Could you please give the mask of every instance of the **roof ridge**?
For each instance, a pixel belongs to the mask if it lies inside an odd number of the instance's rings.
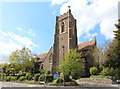
[[[89,41],[88,41],[81,43],[80,43],[77,45],[81,44],[94,41],[96,39]]]

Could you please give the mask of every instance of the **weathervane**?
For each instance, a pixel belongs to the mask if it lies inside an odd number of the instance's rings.
[[[70,5],[68,7],[70,10]]]

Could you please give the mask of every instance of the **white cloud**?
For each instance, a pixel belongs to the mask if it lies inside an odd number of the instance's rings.
[[[1,37],[0,42],[0,56],[3,55],[9,55],[11,52],[12,51],[16,49],[22,48],[21,47],[21,46],[12,41],[9,37],[7,33],[5,33],[6,35],[5,34],[4,36],[4,32],[0,31],[0,39]]]
[[[52,15],[55,15],[56,11],[53,11]]]
[[[16,34],[8,32],[9,33],[6,33],[1,30],[0,31],[0,61],[2,56],[2,59],[4,55],[4,57],[8,57],[2,60],[5,62],[9,62],[8,61],[9,54],[17,49],[20,49],[25,46],[26,47],[30,49],[31,50],[33,49],[31,48],[38,47],[38,45],[34,43],[33,43],[31,39],[27,37],[22,37]]]
[[[17,30],[22,31],[23,31],[23,29],[18,27],[17,26]]]
[[[88,34],[83,38],[89,38],[90,41],[98,35],[97,33],[91,34],[90,33]]]
[[[34,38],[35,34],[34,32],[33,34],[31,27],[28,32],[28,34],[32,35]]]
[[[31,39],[27,37],[22,37],[18,35],[9,33],[9,36],[14,40],[21,44],[26,46],[28,48],[32,49],[32,45],[34,47],[38,47],[38,45],[37,45],[34,43],[33,43]]]
[[[64,2],[70,1],[68,0],[52,0],[52,5],[58,4],[58,5],[63,3]]]
[[[100,30],[101,34],[105,35],[106,39],[112,39],[114,37],[113,32],[113,31],[117,29],[115,28],[114,24],[117,23],[118,15],[118,1],[120,0],[70,0],[68,1],[64,3],[63,2],[60,10],[61,15],[62,14],[65,13],[69,10],[68,9],[69,4],[71,7],[71,11],[73,15],[77,20],[77,24],[78,36],[79,37],[83,34],[89,33],[91,29],[92,31],[98,23],[99,25],[100,23]],[[61,1],[57,0],[56,1],[52,0],[52,3],[57,4],[61,4]],[[91,3],[89,6],[88,3],[91,2]]]

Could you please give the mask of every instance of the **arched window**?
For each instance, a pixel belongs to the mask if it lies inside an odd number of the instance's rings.
[[[65,27],[64,22],[62,22],[61,30],[62,34],[65,30]]]
[[[49,63],[52,63],[53,57],[52,53],[51,55],[50,53],[49,59]]]

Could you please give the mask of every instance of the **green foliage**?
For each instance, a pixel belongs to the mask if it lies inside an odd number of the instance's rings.
[[[21,76],[19,79],[19,81],[23,81],[27,78],[25,76]]]
[[[18,76],[17,74],[17,80],[21,77],[20,73]]]
[[[8,81],[12,80],[11,79],[11,76],[7,76],[5,80]]]
[[[116,76],[114,75],[118,72],[116,71],[115,70],[115,69],[111,67],[112,68],[107,67],[105,68],[103,68],[103,70],[101,72],[102,75],[105,76]]]
[[[58,84],[64,83],[63,82],[63,77],[59,77],[61,78],[58,78],[53,81],[53,83]]]
[[[112,76],[107,76],[99,75],[95,76],[97,75],[91,75],[90,78],[107,78],[112,79]]]
[[[45,74],[41,74],[39,77],[39,81],[44,81],[45,79]]]
[[[101,72],[102,75],[107,76],[109,75],[109,68],[107,67],[105,68],[103,68],[103,70]]]
[[[81,59],[81,54],[79,53],[77,53],[77,49],[73,50],[74,49],[70,50],[71,51],[67,54],[66,54],[64,59],[61,59],[59,67],[59,72],[60,72],[68,76],[70,75],[68,74],[74,75],[75,74],[79,74],[80,72],[84,67],[83,63],[84,61],[85,60]]]
[[[34,81],[38,81],[39,79],[40,74],[35,74],[34,77]]]
[[[46,76],[46,78],[48,82],[52,82],[53,80],[53,74],[48,74],[50,75]]]
[[[91,67],[90,70],[90,74],[92,75],[96,75],[98,73],[98,69],[95,67]]]
[[[34,65],[34,63],[30,60],[34,58],[33,57],[31,51],[27,48],[23,47],[25,48],[20,49],[22,50],[17,50],[11,53],[11,55],[9,55],[9,59],[10,63],[15,63],[17,68],[19,69],[17,70],[21,70],[26,71],[28,72],[31,71]]]
[[[11,76],[10,82],[11,81],[16,81],[17,80],[17,76]]]
[[[26,79],[28,80],[32,80],[33,78],[32,74],[30,73],[26,73]]]
[[[88,64],[91,66],[99,67],[100,63],[100,61],[102,54],[102,48],[100,47],[95,46],[95,47],[90,49],[86,52],[84,52],[85,56],[88,56],[86,57],[90,59],[88,60],[92,62]]]
[[[2,73],[1,78],[1,80],[5,80],[5,75],[6,74]]]
[[[26,76],[26,72],[22,72],[24,73],[21,73],[21,76]]]

